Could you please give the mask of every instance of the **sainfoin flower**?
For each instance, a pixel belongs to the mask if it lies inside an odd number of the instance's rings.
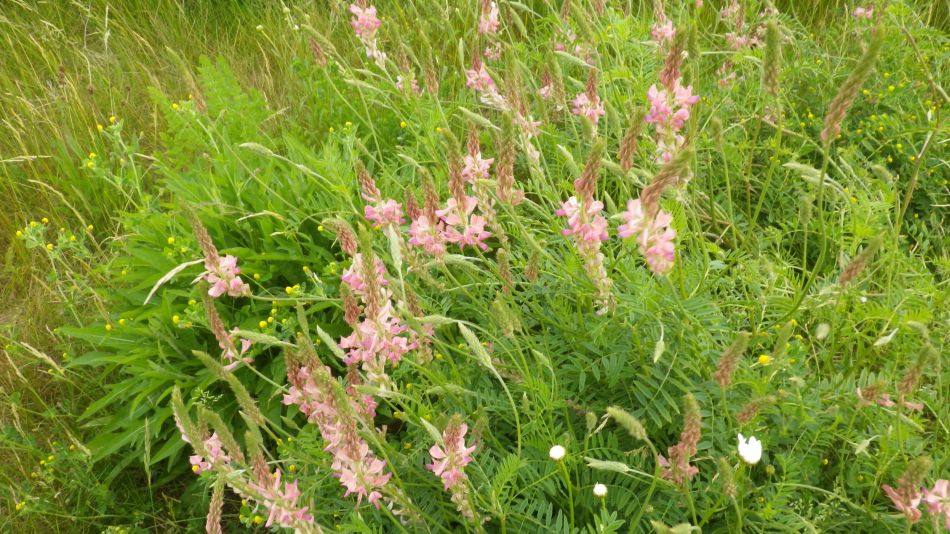
[[[250,287],[239,277],[240,269],[237,265],[238,258],[229,254],[222,257],[218,257],[216,263],[211,259],[205,259],[205,265],[206,271],[203,276],[206,281],[211,285],[208,292],[210,296],[216,298],[226,294],[232,297],[240,297],[250,295]]]
[[[495,84],[490,75],[487,71],[484,64],[478,64],[473,69],[465,70],[466,80],[466,86],[478,92],[485,91],[495,91]]]
[[[923,496],[919,488],[905,488],[900,485],[896,488],[886,484],[881,486],[897,509],[902,512],[911,523],[916,523],[921,517],[922,513],[918,508],[922,500]]]
[[[738,435],[738,451],[739,455],[746,463],[753,464],[758,463],[761,458],[762,452],[762,443],[756,438],[752,436],[745,438],[740,432]]]
[[[442,234],[443,223],[434,218],[432,219],[428,216],[424,214],[412,221],[409,230],[410,239],[407,241],[411,245],[420,247],[427,253],[433,256],[440,257],[445,253],[445,241]]]
[[[450,493],[452,499],[461,514],[474,520],[474,510],[469,502],[467,476],[464,471],[464,467],[472,461],[471,453],[475,451],[475,446],[465,446],[465,435],[468,429],[467,425],[456,415],[450,419],[442,435],[442,444],[435,444],[428,450],[433,461],[425,467],[442,479],[445,490]]]
[[[923,500],[927,507],[929,513],[937,517],[943,515],[944,525],[947,530],[950,530],[950,481],[945,479],[941,479],[936,481],[932,489],[923,489]]]
[[[203,443],[207,453],[207,460],[200,455],[194,455],[190,456],[189,460],[192,465],[192,470],[197,474],[210,470],[216,464],[229,464],[231,460],[223,451],[222,445],[216,431]]]
[[[492,1],[489,2],[485,2],[479,21],[478,28],[478,33],[485,34],[489,34],[497,32],[500,23],[499,20],[499,11],[496,2]]]
[[[375,456],[365,441],[359,436],[356,415],[359,408],[353,398],[336,396],[332,383],[335,379],[330,375],[329,369],[324,366],[311,370],[305,366],[287,373],[292,386],[288,394],[284,395],[283,401],[284,405],[295,404],[308,417],[308,421],[317,425],[321,435],[327,443],[325,450],[333,456],[331,468],[346,489],[345,496],[356,493],[358,504],[364,497],[376,506],[382,495],[380,491],[392,475],[385,471],[385,462]]]
[[[855,18],[860,19],[871,19],[874,13],[874,9],[872,5],[868,7],[856,7],[852,14]]]
[[[599,118],[605,114],[605,108],[599,97],[595,94],[593,98],[584,92],[576,95],[572,102],[572,113],[578,116],[585,117],[596,125],[599,122]]]
[[[684,425],[678,443],[668,448],[669,459],[659,454],[657,460],[661,468],[661,476],[680,486],[684,486],[688,480],[698,473],[698,468],[690,464],[691,457],[696,454],[699,440],[701,436],[701,421],[698,404],[690,394],[686,396],[684,411]]]
[[[465,196],[460,203],[456,198],[448,198],[447,207],[436,212],[444,224],[442,235],[445,241],[457,244],[462,247],[469,246],[476,246],[484,250],[488,250],[488,246],[484,241],[493,235],[485,230],[486,220],[483,216],[472,214],[477,205],[477,198],[469,196]]]
[[[671,21],[668,20],[663,23],[657,23],[652,27],[651,32],[652,39],[658,44],[663,45],[672,42],[675,36],[675,29]]]
[[[294,528],[302,522],[309,522],[313,520],[313,516],[307,513],[308,507],[298,507],[297,500],[301,494],[298,488],[297,481],[282,484],[282,474],[278,468],[268,481],[258,484],[251,484],[251,488],[255,490],[262,497],[264,506],[269,509],[269,515],[264,527],[269,527],[275,523],[283,527]]]
[[[482,159],[480,151],[474,154],[465,155],[463,159],[464,165],[462,172],[462,177],[470,183],[474,183],[478,179],[488,179],[491,166],[495,158]]]
[[[382,227],[393,225],[401,225],[404,221],[402,214],[402,209],[399,203],[391,199],[385,199],[364,207],[364,215],[367,220],[374,222],[377,226]]]
[[[351,20],[351,25],[358,36],[362,38],[372,38],[375,34],[376,30],[381,26],[381,22],[377,16],[377,12],[375,6],[370,6],[362,8],[355,4],[350,4],[349,9],[354,16]]]
[[[619,214],[624,221],[618,228],[618,235],[623,238],[635,237],[640,252],[645,258],[650,269],[657,274],[666,274],[673,267],[675,259],[675,247],[673,241],[676,236],[676,231],[670,227],[672,216],[663,210],[658,210],[656,214],[652,219],[648,219],[639,198],[628,201],[627,210]]]

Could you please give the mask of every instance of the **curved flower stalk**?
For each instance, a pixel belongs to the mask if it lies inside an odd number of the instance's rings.
[[[576,194],[563,203],[561,208],[556,211],[556,215],[567,217],[568,227],[561,232],[566,236],[572,236],[575,245],[584,262],[585,271],[597,289],[598,314],[606,313],[613,306],[613,299],[610,293],[612,282],[606,271],[603,255],[600,251],[601,243],[608,239],[608,220],[600,214],[604,206],[602,202],[594,200],[593,195],[600,168],[600,159],[603,149],[603,142],[598,142],[594,146],[581,177],[574,181]]]
[[[386,54],[378,48],[376,32],[382,24],[377,15],[376,7],[370,5],[366,5],[365,0],[360,0],[359,2],[350,5],[349,9],[353,16],[351,23],[352,28],[363,44],[368,58],[373,59],[380,68],[385,69]]]
[[[475,451],[475,446],[465,446],[465,435],[468,428],[459,415],[454,415],[449,421],[442,435],[442,443],[433,445],[429,450],[432,460],[432,464],[427,464],[426,468],[442,479],[445,491],[449,493],[452,501],[463,516],[476,522],[480,522],[472,504],[469,493],[468,478],[464,471],[464,467],[472,461],[471,453]]]
[[[386,463],[375,456],[364,439],[359,435],[357,414],[359,407],[353,399],[336,391],[333,377],[325,366],[318,366],[313,369],[302,367],[288,371],[288,378],[292,385],[289,393],[282,398],[285,405],[295,404],[307,417],[309,422],[314,423],[327,443],[325,450],[333,456],[331,468],[346,490],[344,497],[355,493],[358,504],[364,498],[377,507],[382,496],[381,490],[390,479],[391,473],[386,472]]]

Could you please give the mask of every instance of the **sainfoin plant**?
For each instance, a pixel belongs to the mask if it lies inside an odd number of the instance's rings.
[[[892,113],[871,92],[874,68],[898,33],[899,9],[871,4],[842,11],[853,39],[842,45],[834,77],[810,81],[827,87],[816,94],[792,74],[808,50],[791,54],[801,33],[790,14],[753,2],[654,2],[650,10],[610,1],[520,2],[482,0],[433,6],[431,13],[405,2],[335,2],[319,17],[289,9],[284,14],[305,53],[286,74],[316,95],[306,102],[334,124],[291,129],[260,95],[227,82],[227,69],[207,67],[196,99],[171,105],[158,95],[169,126],[154,164],[170,201],[123,220],[117,296],[101,324],[68,333],[97,347],[76,365],[124,364],[127,372],[107,400],[123,403],[122,418],[102,425],[150,466],[163,461],[198,496],[207,533],[245,527],[306,532],[675,532],[872,531],[950,526],[945,439],[946,369],[941,357],[946,338],[945,297],[912,288],[912,280],[937,286],[938,261],[922,262],[899,230],[917,187],[891,178],[865,144],[845,144],[871,114]],[[931,147],[929,139],[915,151],[914,183]],[[802,100],[817,117],[795,129]],[[939,79],[915,87],[939,95]]]

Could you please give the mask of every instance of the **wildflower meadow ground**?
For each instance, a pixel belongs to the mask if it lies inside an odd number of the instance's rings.
[[[74,0],[67,3],[11,0],[0,6],[0,241],[4,249],[0,288],[0,532],[362,532],[593,533],[950,532],[950,313],[949,154],[950,4],[943,0],[415,0],[327,0],[220,2]]]

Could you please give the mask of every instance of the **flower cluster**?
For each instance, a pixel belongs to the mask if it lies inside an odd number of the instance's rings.
[[[606,113],[604,104],[599,97],[597,90],[597,80],[595,71],[591,71],[589,75],[585,91],[576,95],[572,102],[572,114],[587,118],[593,125],[597,125],[600,117]]]
[[[478,28],[478,33],[483,34],[493,34],[497,32],[500,24],[499,19],[499,10],[495,1],[490,0],[486,0],[483,2],[482,11],[479,19]]]
[[[874,10],[873,6],[863,7],[859,6],[854,9],[852,13],[853,17],[857,19],[869,19],[873,18],[874,14]]]
[[[207,459],[199,455],[194,455],[190,456],[189,460],[192,466],[192,470],[197,474],[210,470],[215,464],[230,464],[231,458],[224,453],[220,439],[215,432],[207,439],[203,443],[207,453]]]
[[[944,479],[936,481],[932,489],[923,489],[924,494],[923,501],[926,503],[929,513],[936,517],[943,516],[944,524],[945,528],[950,532],[950,481]]]
[[[628,200],[627,210],[619,214],[624,221],[618,228],[618,235],[623,238],[635,237],[640,254],[644,256],[651,271],[660,275],[665,274],[673,267],[675,258],[675,250],[673,241],[676,236],[676,230],[671,228],[672,216],[663,210],[657,210],[655,216],[649,218],[643,208],[640,198]]]
[[[297,500],[301,494],[299,490],[297,481],[290,483],[284,482],[282,490],[281,485],[282,473],[278,468],[273,475],[269,477],[269,481],[259,484],[251,484],[250,487],[258,493],[261,503],[270,511],[264,527],[269,527],[274,524],[290,528],[295,528],[301,523],[308,523],[313,520],[313,516],[307,512],[308,506],[301,507],[297,505]]]
[[[368,265],[361,253],[354,254],[352,265],[344,273],[340,279],[358,296],[364,301],[363,313],[364,317],[353,325],[353,333],[340,339],[339,346],[347,351],[346,363],[350,365],[361,364],[369,382],[382,388],[389,388],[389,378],[385,370],[386,363],[397,365],[403,355],[417,347],[415,340],[405,336],[409,330],[395,315],[390,293],[386,287],[389,283],[385,276],[385,266],[378,258],[374,258],[372,268]]]
[[[377,16],[376,8],[373,6],[362,7],[356,4],[350,4],[349,9],[354,16],[351,20],[351,25],[357,35],[364,45],[366,52],[368,58],[374,59],[380,69],[385,67],[386,54],[378,48],[376,36],[377,31],[382,24],[380,20]]]
[[[651,108],[645,119],[647,123],[653,124],[656,129],[657,155],[657,164],[664,164],[671,161],[675,153],[679,151],[685,144],[685,136],[679,133],[690,116],[690,108],[699,101],[699,97],[692,93],[692,86],[682,86],[680,78],[676,77],[667,87],[659,88],[654,84],[648,89],[647,96]]]
[[[589,157],[582,176],[574,182],[576,195],[569,198],[554,214],[567,218],[567,228],[561,231],[564,236],[572,236],[576,248],[584,261],[585,272],[598,290],[598,314],[606,313],[612,305],[610,290],[612,283],[606,271],[604,255],[600,250],[602,242],[608,239],[608,220],[600,213],[604,207],[603,203],[594,199],[593,194],[599,172],[600,160],[600,150],[595,148]]]
[[[371,452],[367,443],[358,433],[358,425],[356,413],[359,408],[352,398],[335,394],[333,380],[327,367],[319,367],[312,370],[302,366],[298,370],[288,372],[288,378],[292,385],[289,392],[282,400],[285,405],[295,404],[305,414],[310,422],[316,425],[327,444],[325,450],[333,456],[331,468],[346,489],[345,496],[356,493],[358,504],[365,497],[371,503],[377,506],[382,495],[380,491],[392,475],[385,471],[386,463]]]
[[[210,296],[216,298],[226,294],[232,297],[242,297],[250,294],[250,287],[239,277],[240,269],[237,265],[238,259],[230,254],[225,256],[205,259],[205,265],[206,271],[203,276],[210,285],[208,292]]]
[[[470,519],[475,519],[474,509],[469,500],[467,478],[463,468],[472,461],[470,454],[475,450],[475,446],[466,446],[464,439],[468,428],[459,416],[453,416],[449,421],[442,435],[442,445],[436,444],[431,447],[429,451],[433,461],[425,467],[442,479],[446,491],[450,493],[451,499],[462,515]]]

